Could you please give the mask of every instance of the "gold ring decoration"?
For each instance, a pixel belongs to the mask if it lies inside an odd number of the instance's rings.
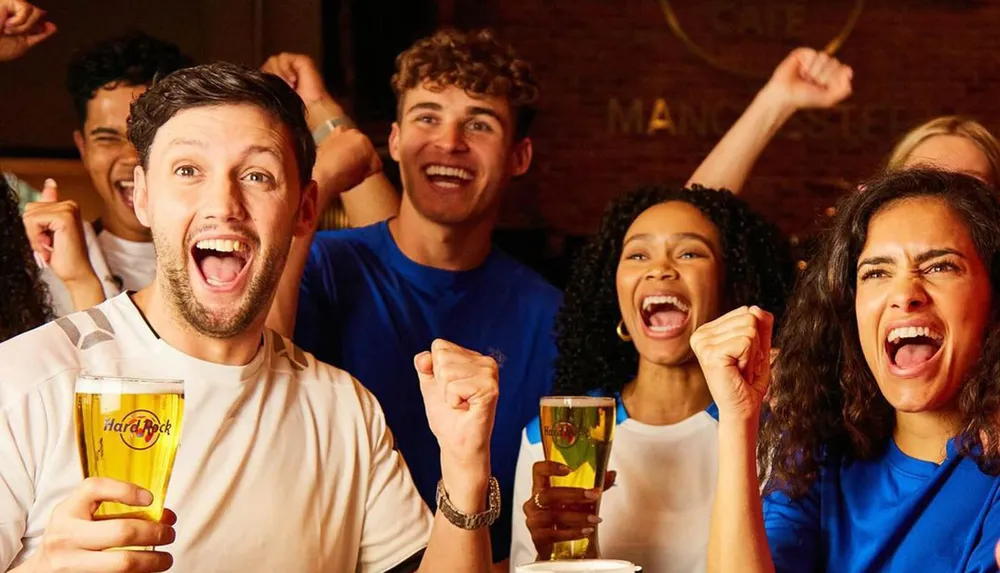
[[[536,507],[541,510],[545,510],[549,509],[548,506],[543,505],[540,501],[539,496],[541,492],[540,490],[533,495],[533,502]]]
[[[770,76],[772,69],[768,68],[766,72],[745,70],[732,65],[715,56],[711,55],[690,38],[683,28],[670,0],[658,0],[670,28],[675,35],[685,46],[692,53],[713,67],[737,75],[753,78],[766,78]],[[853,6],[846,22],[836,36],[826,44],[822,51],[831,56],[839,50],[852,32],[863,10],[866,0],[853,0]]]

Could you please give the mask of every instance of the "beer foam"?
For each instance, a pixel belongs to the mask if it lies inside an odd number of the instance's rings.
[[[540,402],[540,406],[545,407],[611,407],[615,406],[615,399],[611,397],[573,396],[550,396],[541,398]]]
[[[83,394],[118,394],[123,395],[170,394],[184,395],[183,380],[148,379],[122,377],[81,375],[76,379],[75,392]]]

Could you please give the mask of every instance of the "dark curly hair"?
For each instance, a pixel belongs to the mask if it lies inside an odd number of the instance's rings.
[[[0,172],[0,294],[0,342],[44,324],[53,318],[51,309],[48,303],[48,289],[40,277],[24,227],[19,209],[18,198],[5,176]]]
[[[617,394],[638,372],[638,354],[632,344],[624,343],[617,337],[615,327],[621,318],[616,287],[616,274],[626,232],[636,218],[650,207],[669,201],[681,201],[694,205],[719,230],[725,279],[721,300],[723,313],[743,305],[757,305],[774,314],[777,324],[783,316],[786,298],[794,280],[795,272],[788,244],[780,232],[729,191],[709,189],[698,186],[686,189],[653,184],[616,198],[606,209],[598,231],[588,242],[574,263],[562,306],[555,322],[558,353],[554,386],[556,393],[576,395],[597,389],[606,395]]]
[[[994,474],[1000,469],[998,413],[1000,409],[1000,332],[997,309],[1000,298],[1000,206],[993,190],[977,179],[961,174],[922,169],[887,174],[865,184],[865,190],[842,199],[830,227],[821,235],[816,255],[802,274],[790,301],[785,327],[777,338],[781,353],[777,361],[768,404],[764,405],[758,452],[758,466],[762,481],[769,470],[766,492],[781,491],[795,497],[804,494],[817,477],[822,464],[836,460],[870,460],[886,450],[894,427],[894,410],[881,393],[861,350],[855,308],[857,262],[865,243],[871,218],[889,205],[905,198],[930,197],[946,203],[965,222],[976,248],[989,273],[994,301],[981,358],[968,376],[957,398],[963,426],[957,441],[960,453],[974,459],[983,471]]]
[[[67,88],[73,100],[80,125],[85,123],[87,115],[87,104],[101,88],[114,89],[120,85],[133,86],[150,85],[156,76],[165,75],[193,64],[192,59],[182,53],[177,45],[150,36],[140,31],[133,31],[123,36],[103,41],[87,49],[75,53],[68,67]]]
[[[211,106],[245,104],[252,105],[269,113],[287,128],[295,154],[300,185],[305,186],[310,180],[316,157],[315,142],[306,122],[304,102],[280,77],[259,70],[225,62],[217,62],[183,69],[157,81],[132,104],[128,125],[128,138],[137,151],[141,164],[147,169],[149,151],[158,129],[178,113],[186,109]]]
[[[519,57],[511,46],[499,42],[492,31],[485,29],[464,33],[454,30],[446,29],[419,40],[396,58],[396,71],[390,82],[400,104],[406,91],[427,83],[434,87],[458,87],[473,95],[502,97],[508,101],[516,118],[515,137],[518,141],[526,137],[536,111],[535,105],[539,95],[539,88],[527,61]]]

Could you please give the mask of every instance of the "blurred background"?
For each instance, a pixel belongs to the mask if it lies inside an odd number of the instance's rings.
[[[611,197],[647,181],[683,182],[746,106],[779,61],[795,46],[830,47],[854,70],[854,95],[834,110],[797,114],[763,155],[746,189],[745,197],[790,235],[804,242],[839,196],[879,168],[897,136],[932,116],[959,112],[976,118],[994,133],[1000,131],[1000,2],[965,0],[373,0],[176,0],[170,2],[38,0],[60,32],[23,58],[0,65],[0,165],[38,187],[47,176],[59,179],[61,192],[81,203],[88,220],[99,216],[99,204],[77,159],[71,135],[76,123],[65,86],[65,68],[74,50],[135,28],[176,43],[199,62],[223,59],[258,66],[272,53],[288,51],[310,54],[320,63],[329,89],[344,102],[363,131],[383,150],[396,105],[389,84],[396,55],[416,39],[440,27],[492,27],[533,63],[542,86],[541,108],[532,132],[536,156],[531,171],[508,191],[496,240],[504,248],[562,286],[568,261]],[[391,179],[394,164],[385,156]]]

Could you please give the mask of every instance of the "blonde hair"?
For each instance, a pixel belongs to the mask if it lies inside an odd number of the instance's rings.
[[[980,123],[970,118],[961,116],[942,116],[931,120],[911,130],[896,144],[891,153],[886,166],[887,171],[901,171],[913,152],[921,143],[935,136],[948,135],[962,137],[974,143],[984,155],[990,165],[990,179],[988,183],[995,186],[1000,184],[1000,144],[994,136]]]

